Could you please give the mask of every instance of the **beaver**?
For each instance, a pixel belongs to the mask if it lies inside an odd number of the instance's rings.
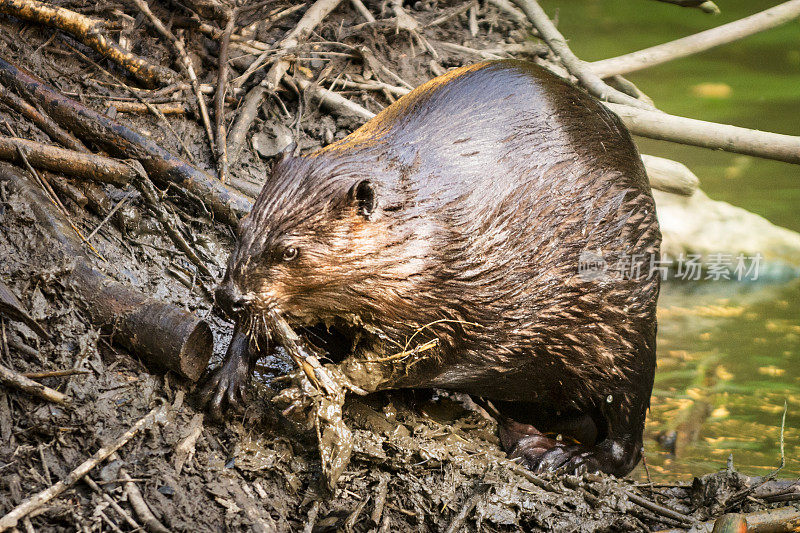
[[[342,369],[355,382],[370,390],[394,388],[436,388],[467,393],[493,407],[500,420],[500,440],[510,456],[519,458],[534,471],[587,469],[622,476],[631,471],[641,457],[642,435],[655,372],[656,308],[660,279],[651,262],[659,255],[660,237],[654,203],[640,156],[621,121],[593,98],[538,65],[501,59],[455,69],[418,87],[344,139],[306,156],[286,155],[276,162],[250,214],[241,221],[237,241],[216,297],[221,307],[237,319],[236,344],[253,335],[267,310],[277,310],[292,326],[332,332],[348,343]],[[214,408],[239,402],[258,351],[232,350],[206,389]],[[417,355],[412,363],[395,361],[386,373],[385,361],[413,338],[415,345],[433,340],[437,348]],[[383,367],[364,363],[384,360]]]

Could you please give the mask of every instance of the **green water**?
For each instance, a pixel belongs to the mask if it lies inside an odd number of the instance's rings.
[[[771,472],[780,461],[780,429],[783,410],[787,404],[784,443],[786,466],[781,475],[800,476],[800,279],[791,282],[729,283],[718,282],[665,284],[660,302],[659,365],[646,434],[646,457],[653,480],[684,479],[724,467],[730,453],[739,469],[753,475]],[[800,23],[796,22],[731,44],[627,76],[668,113],[800,136]],[[777,1],[718,0],[723,13],[718,17],[649,0],[541,0],[546,12],[558,18],[558,26],[578,56],[588,61],[612,57],[711,28],[777,5]],[[702,188],[714,199],[727,201],[761,215],[775,223],[800,232],[800,166],[644,139],[636,139],[641,152],[682,161],[699,176]],[[671,431],[678,435],[674,454],[665,451],[656,438]],[[645,477],[641,465],[633,475]]]

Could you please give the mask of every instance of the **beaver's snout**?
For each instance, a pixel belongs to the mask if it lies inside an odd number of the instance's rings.
[[[234,318],[245,310],[246,300],[244,296],[232,280],[228,279],[220,284],[214,293],[215,303],[223,312],[231,318]]]

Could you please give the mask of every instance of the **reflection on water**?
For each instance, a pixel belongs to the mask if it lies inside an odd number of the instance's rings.
[[[730,283],[718,282],[670,283],[663,286],[659,314],[659,364],[646,435],[646,457],[654,480],[682,479],[724,467],[728,456],[733,453],[735,465],[748,474],[770,473],[779,463],[779,431],[785,401],[788,406],[785,434],[786,476],[800,476],[800,280],[787,283]],[[800,136],[800,24],[794,23],[695,56],[655,67],[629,76],[662,109],[670,113]],[[701,31],[777,5],[781,0],[717,1],[724,13],[716,17],[654,1],[582,0],[542,0],[543,7],[558,20],[558,25],[579,57],[590,61],[615,56]],[[759,214],[778,224],[800,232],[800,167],[743,156],[637,138],[640,151],[681,161],[699,175],[701,186],[712,198],[729,202]],[[675,455],[664,451],[664,445],[674,445]],[[645,476],[641,465],[633,475]]]
[[[713,282],[664,284],[659,311],[659,364],[646,433],[646,455],[651,474],[656,479],[679,478],[724,467],[728,456],[733,453],[734,463],[746,473],[763,475],[776,467],[780,458],[779,433],[785,401],[788,406],[784,439],[787,462],[784,475],[800,475],[800,284],[800,280],[787,284]],[[674,444],[674,453],[667,452],[671,439]]]

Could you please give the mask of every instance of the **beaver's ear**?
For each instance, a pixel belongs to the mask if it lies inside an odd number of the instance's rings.
[[[356,207],[359,214],[365,218],[369,218],[373,213],[377,206],[377,196],[375,188],[369,180],[363,180],[353,186],[350,192],[350,196]]]

